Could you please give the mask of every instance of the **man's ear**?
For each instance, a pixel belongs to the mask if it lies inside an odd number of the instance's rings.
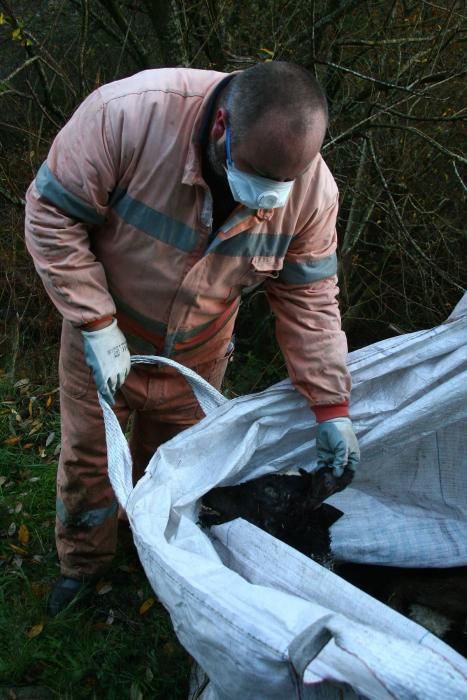
[[[212,125],[211,130],[211,138],[215,141],[217,141],[224,135],[228,122],[227,110],[223,107],[219,107],[216,112]]]

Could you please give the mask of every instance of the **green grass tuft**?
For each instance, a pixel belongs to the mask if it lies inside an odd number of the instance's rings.
[[[46,615],[47,597],[59,570],[54,541],[55,499],[55,478],[59,445],[59,424],[57,395],[46,388],[24,383],[14,387],[0,378],[0,630],[0,697],[18,697],[67,699],[98,698],[141,700],[145,698],[177,699],[187,697],[190,659],[175,637],[168,614],[157,601],[142,615],[141,605],[154,595],[133,551],[120,545],[111,571],[91,592],[54,619]]]

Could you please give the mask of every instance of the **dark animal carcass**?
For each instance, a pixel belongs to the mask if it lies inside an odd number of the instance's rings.
[[[299,475],[267,475],[236,486],[214,488],[203,497],[199,520],[202,525],[209,526],[220,524],[240,517],[257,526],[315,560],[326,563],[331,559],[329,527],[343,515],[341,511],[322,502],[334,493],[343,490],[352,480],[353,472],[347,468],[341,477],[335,478],[330,468],[324,468],[311,473],[301,469]]]

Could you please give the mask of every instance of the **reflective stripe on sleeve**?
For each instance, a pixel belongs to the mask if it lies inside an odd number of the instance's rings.
[[[190,252],[195,249],[199,242],[199,234],[189,226],[171,218],[155,209],[131,197],[126,191],[116,190],[111,199],[110,204],[113,210],[127,223],[160,241],[186,252]]]
[[[315,282],[332,276],[337,273],[337,257],[335,253],[317,260],[297,263],[293,263],[285,261],[283,268],[279,276],[279,280],[288,284],[305,284]]]
[[[103,524],[106,519],[111,516],[116,515],[118,506],[116,499],[109,507],[85,511],[78,513],[70,513],[66,508],[61,499],[56,498],[56,509],[57,515],[61,523],[65,527],[70,527],[86,529],[92,528]]]
[[[76,220],[91,224],[100,224],[105,222],[105,217],[100,214],[83,200],[66,190],[51,171],[46,162],[44,162],[36,175],[35,184],[40,196],[48,200],[67,215]]]

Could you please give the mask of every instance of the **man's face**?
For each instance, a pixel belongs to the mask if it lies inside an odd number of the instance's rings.
[[[277,181],[293,181],[307,170],[320,150],[324,136],[326,125],[324,116],[317,115],[312,129],[305,135],[297,136],[287,123],[278,115],[271,114],[266,116],[253,126],[242,142],[235,142],[231,149],[232,159],[238,169],[248,174],[253,174]],[[221,125],[217,130],[213,130],[207,148],[207,155],[210,166],[216,175],[225,179],[226,153],[226,143],[225,128],[228,118],[227,113],[223,110]]]

